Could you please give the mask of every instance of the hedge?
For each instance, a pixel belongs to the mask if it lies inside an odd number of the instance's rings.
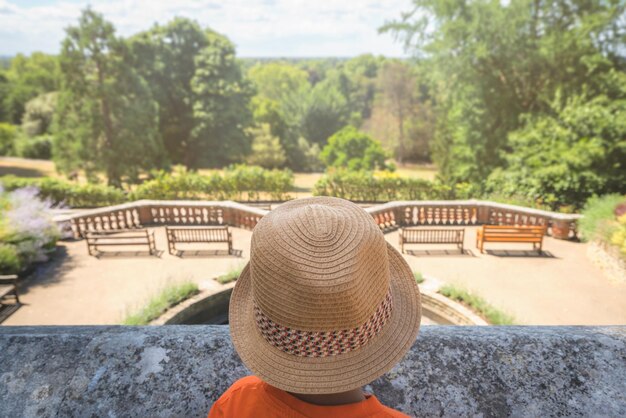
[[[452,187],[434,181],[412,178],[401,177],[391,172],[352,171],[340,169],[328,171],[314,186],[313,191],[314,196],[330,196],[343,198],[355,201],[361,201],[374,202],[400,200],[427,200],[450,199],[466,199],[472,196],[472,187],[464,182]]]
[[[43,178],[24,178],[11,176],[3,176],[0,182],[5,190],[10,191],[27,187],[36,187],[39,191],[38,195],[40,199],[49,200],[52,205],[56,206],[61,205],[71,207],[93,207],[113,205],[121,203],[126,200],[126,196],[123,190],[104,185],[96,184],[79,184],[60,179],[47,177]]]
[[[161,172],[155,179],[147,181],[141,184],[130,194],[131,200],[149,199],[162,200],[174,200],[178,199],[197,200],[225,200],[258,201],[263,197],[268,200],[285,200],[289,198],[288,193],[293,187],[293,173],[289,170],[269,170],[256,166],[242,166],[229,167],[223,174],[215,172],[208,175],[204,175],[192,172],[182,171],[173,175]]]
[[[289,170],[268,170],[255,166],[233,166],[225,170],[223,174],[217,172],[206,175],[184,171],[171,174],[163,172],[157,174],[155,178],[144,182],[129,192],[114,187],[98,184],[80,184],[61,179],[51,178],[23,178],[12,176],[4,176],[0,181],[1,187],[8,191],[29,187],[36,187],[39,191],[38,195],[41,199],[49,200],[52,205],[62,205],[75,208],[108,206],[130,201],[145,199],[164,200],[226,200],[257,201],[261,199],[274,200],[285,200],[289,198],[288,192],[293,188],[293,173]]]

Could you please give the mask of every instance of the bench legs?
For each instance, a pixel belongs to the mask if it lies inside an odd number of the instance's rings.
[[[156,254],[157,250],[156,249],[155,239],[154,235],[154,231],[150,231],[152,232],[147,232],[148,236],[149,253],[152,255]]]
[[[477,235],[476,242],[476,248],[478,248],[482,254],[483,252],[484,254],[484,242],[481,235]]]

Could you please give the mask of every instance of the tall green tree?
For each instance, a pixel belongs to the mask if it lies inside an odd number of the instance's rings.
[[[378,84],[380,95],[379,99],[381,104],[386,110],[395,120],[397,129],[395,157],[401,164],[406,157],[409,146],[407,143],[407,124],[417,105],[415,94],[417,86],[417,82],[409,65],[397,60],[386,62],[379,73]]]
[[[187,157],[190,152],[187,148],[191,142],[191,133],[194,127],[193,106],[195,98],[191,83],[196,71],[196,58],[209,43],[209,36],[198,23],[188,19],[178,17],[164,25],[155,24],[151,29],[140,33],[132,37],[128,40],[132,53],[133,65],[139,73],[148,83],[153,95],[159,106],[159,128],[167,154],[173,164],[188,164]]]
[[[613,95],[606,88],[605,78],[614,70],[623,71],[625,32],[623,28],[625,3],[621,1],[587,0],[513,0],[506,2],[483,0],[414,0],[412,11],[403,15],[401,20],[386,25],[383,29],[394,32],[427,68],[438,105],[438,125],[433,152],[443,177],[449,181],[482,181],[494,168],[505,165],[503,153],[510,149],[508,133],[520,127],[520,115],[548,112],[558,92],[563,100],[580,93]]]
[[[243,77],[241,67],[235,56],[235,47],[226,37],[215,32],[207,31],[209,42],[196,58],[196,70],[191,85],[193,96],[193,112],[194,124],[189,143],[185,150],[185,162],[188,167],[196,168],[205,165],[219,167],[229,163],[242,161],[250,151],[251,141],[245,130],[251,123],[250,101],[254,92],[251,83]]]
[[[99,173],[105,174],[109,184],[119,186],[124,178],[136,179],[142,169],[148,169],[159,166],[162,155],[161,143],[157,128],[158,124],[157,108],[146,82],[132,69],[129,51],[125,42],[116,36],[114,27],[99,14],[88,8],[82,12],[77,26],[67,27],[60,57],[62,76],[62,83],[55,116],[56,128],[53,152],[57,167],[63,172],[71,174],[82,169],[90,179],[96,179]]]
[[[301,99],[300,103],[304,106],[302,110],[301,123],[301,133],[309,142],[318,144],[323,147],[327,142],[330,136],[348,124],[350,112],[345,98],[330,80],[324,80],[316,85],[308,96]]]

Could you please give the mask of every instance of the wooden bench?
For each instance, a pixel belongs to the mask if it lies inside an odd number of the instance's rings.
[[[17,283],[18,275],[0,275],[0,304],[4,304],[5,300],[10,298],[14,300],[14,302],[18,304],[20,303],[19,298],[16,287]]]
[[[182,227],[178,226],[166,226],[166,232],[168,243],[168,249],[170,254],[174,255],[178,255],[180,251],[176,248],[176,244],[211,243],[226,243],[228,246],[228,254],[232,254],[232,236],[228,226],[186,226]]]
[[[400,243],[402,253],[405,253],[404,244],[456,244],[460,251],[463,252],[464,233],[464,229],[442,229],[420,228],[402,228],[399,235],[399,245]]]
[[[154,232],[146,229],[129,229],[127,230],[97,231],[87,231],[85,234],[89,254],[94,256],[104,252],[99,248],[114,246],[116,247],[123,246],[146,247],[151,255],[158,253],[155,246]]]
[[[537,250],[541,255],[543,238],[546,232],[546,226],[506,226],[484,225],[477,231],[476,242],[476,247],[479,248],[481,253],[484,253],[484,242],[516,243],[533,243],[533,250]]]
[[[17,283],[18,275],[0,275],[0,323],[1,323],[20,307],[21,303],[17,291]]]

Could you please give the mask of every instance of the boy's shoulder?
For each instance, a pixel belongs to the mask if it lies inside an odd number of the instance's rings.
[[[223,394],[218,401],[225,400],[232,397],[240,395],[244,392],[251,390],[256,391],[262,389],[263,381],[259,378],[253,375],[242,378],[233,383]]]
[[[236,381],[215,403],[209,414],[209,418],[238,417],[271,417],[288,415],[293,416],[356,416],[365,416],[375,418],[386,418],[407,417],[407,415],[383,405],[372,395],[368,395],[367,405],[355,409],[356,405],[346,405],[334,407],[321,407],[305,403],[286,395],[282,398],[278,397],[271,401],[274,391],[268,391],[266,383],[256,376],[247,376]],[[321,408],[327,409],[324,414],[320,414]],[[310,413],[300,413],[306,410]]]

